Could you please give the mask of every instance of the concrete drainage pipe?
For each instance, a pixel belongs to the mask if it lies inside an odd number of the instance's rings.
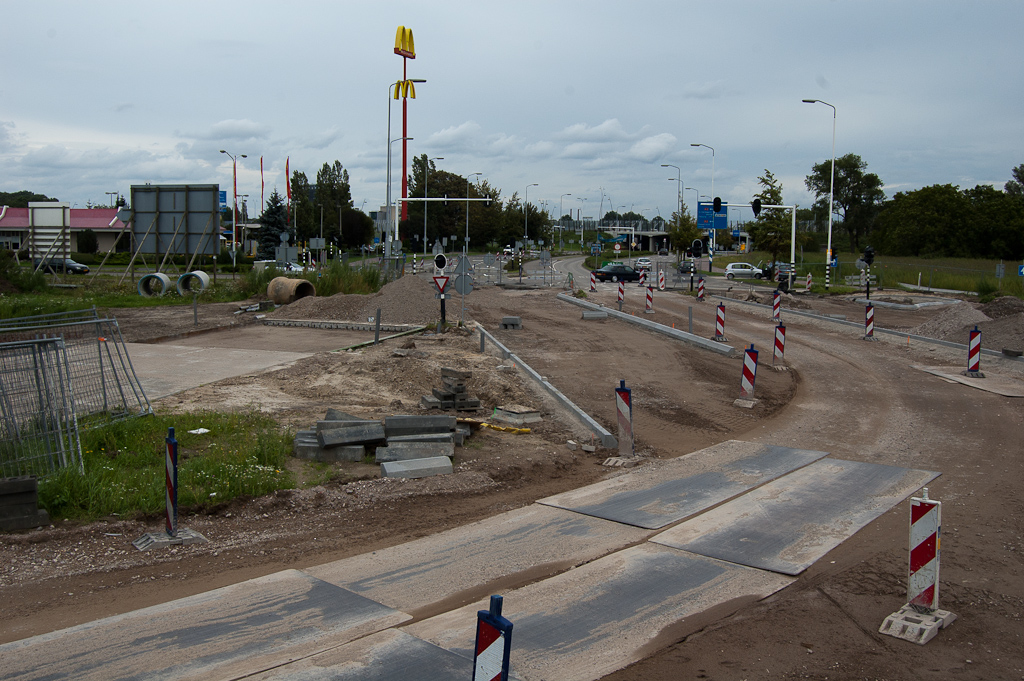
[[[167,290],[170,285],[170,279],[166,274],[160,273],[151,273],[140,278],[137,285],[138,294],[144,297],[162,296]]]
[[[304,279],[292,279],[284,277],[276,277],[268,284],[267,294],[270,299],[276,304],[280,305],[289,304],[301,298],[316,295],[315,287],[312,283]]]
[[[208,274],[202,271],[195,271],[186,273],[180,276],[177,281],[177,290],[180,296],[185,296],[188,292],[196,293],[204,291],[209,286],[210,278]]]

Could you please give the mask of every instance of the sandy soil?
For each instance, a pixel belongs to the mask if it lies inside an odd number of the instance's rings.
[[[579,309],[557,300],[553,290],[503,290],[487,286],[466,297],[468,319],[481,323],[614,433],[612,389],[622,378],[633,389],[637,451],[646,459],[678,456],[726,439],[745,439],[831,451],[833,456],[941,471],[932,495],[944,500],[943,604],[961,618],[925,648],[875,634],[883,618],[905,602],[906,507],[894,509],[810,568],[794,586],[762,602],[729,608],[666,632],[648,657],[608,679],[747,678],[877,679],[1024,678],[1024,655],[1020,651],[1024,602],[1020,552],[1024,513],[1020,503],[1022,402],[944,382],[910,368],[911,363],[963,365],[957,352],[889,338],[866,344],[855,331],[790,315],[786,371],[770,371],[768,352],[762,354],[755,409],[736,409],[740,365],[614,321],[582,321]],[[473,370],[471,390],[489,408],[512,402],[539,408],[545,419],[526,436],[479,430],[457,454],[455,476],[417,481],[381,480],[372,466],[342,464],[334,483],[228,504],[180,523],[207,536],[211,543],[141,554],[129,542],[157,526],[157,520],[113,518],[84,526],[61,522],[40,530],[0,536],[0,642],[11,641],[289,568],[301,568],[399,543],[523,505],[618,473],[601,466],[608,450],[591,455],[570,451],[564,441],[581,436],[580,429],[493,354],[480,354],[478,337],[454,331],[440,336],[404,338],[354,352],[321,353],[281,370],[222,381],[160,400],[153,408],[165,413],[195,408],[260,408],[272,413],[285,428],[306,428],[330,406],[368,417],[417,412],[419,398],[437,384],[441,365]],[[438,317],[428,278],[406,277],[373,296],[341,296],[302,301],[274,313],[287,318],[361,319],[381,308],[384,321],[422,323]],[[113,311],[127,340],[170,338],[197,331],[191,307]],[[931,323],[955,336],[978,310],[967,307],[902,311],[878,308],[876,324],[909,331]],[[689,296],[658,293],[655,320],[684,328],[693,307],[694,332],[709,337],[714,329],[713,305],[696,305]],[[769,347],[771,326],[763,309],[727,303],[730,344]],[[198,330],[256,324],[253,313],[235,314],[239,304],[201,305]],[[863,306],[848,300],[793,296],[785,304],[861,319]],[[1014,334],[1024,314],[981,311]],[[1020,379],[1020,366],[985,359],[983,368]],[[501,316],[522,315],[523,331],[500,331]],[[643,315],[643,299],[632,291],[624,310]],[[615,293],[608,285],[589,299],[613,306]]]

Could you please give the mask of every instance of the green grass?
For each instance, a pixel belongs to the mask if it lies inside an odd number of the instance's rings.
[[[65,469],[39,482],[39,501],[52,517],[87,521],[108,516],[132,517],[163,514],[165,507],[165,441],[169,427],[174,427],[178,446],[178,490],[179,512],[185,513],[243,497],[255,497],[294,486],[294,477],[284,468],[291,452],[293,434],[281,431],[273,419],[256,411],[220,414],[207,412],[138,418],[81,433],[85,475],[74,469]],[[211,432],[195,436],[186,431],[205,428]]]

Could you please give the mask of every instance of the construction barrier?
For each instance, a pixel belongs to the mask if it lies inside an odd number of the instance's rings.
[[[633,421],[631,397],[631,389],[625,387],[625,381],[620,379],[620,386],[615,389],[615,399],[619,432],[618,440],[619,446],[619,456],[624,457],[633,457],[635,453],[633,431]]]
[[[169,537],[177,537],[178,526],[178,515],[177,511],[178,499],[178,444],[174,436],[174,427],[169,427],[168,435],[165,439],[166,446],[165,469],[166,493],[166,532]]]
[[[758,356],[758,351],[754,349],[753,343],[749,348],[744,350],[744,354],[743,367],[741,377],[741,397],[749,398],[753,398]]]
[[[773,293],[773,302],[772,307],[773,313],[773,317],[772,317],[774,321],[780,321],[781,317],[781,294],[777,289]]]
[[[874,340],[874,310],[873,305],[869,303],[866,305],[865,320],[865,331],[864,340]]]
[[[664,291],[666,288],[666,283],[665,274],[664,270],[659,270],[658,277],[658,289]]]
[[[648,274],[645,270],[640,270],[639,275],[638,286],[642,287],[646,286]]]
[[[922,497],[911,497],[910,518],[909,566],[907,602],[900,610],[886,618],[878,632],[923,645],[956,619],[956,614],[939,609],[939,570],[941,543],[941,502],[929,499],[928,490],[924,487]]]
[[[596,286],[597,280],[595,272],[591,272],[590,277],[590,291],[593,292],[597,291]]]
[[[775,336],[773,358],[773,365],[777,362],[781,364],[784,362],[786,327],[781,323],[777,325],[775,332]]]
[[[705,287],[704,278],[700,277],[698,280],[697,299],[698,301],[703,302],[705,299]]]
[[[625,289],[623,281],[618,281],[618,295],[617,299],[620,304],[624,301],[624,297]]]
[[[512,622],[501,616],[502,596],[492,595],[490,599],[490,609],[478,611],[478,619],[474,649],[473,672],[472,681],[508,681],[511,644]]]
[[[647,287],[646,300],[646,305],[645,312],[650,314],[654,313],[653,304],[653,287]]]
[[[968,357],[967,370],[963,373],[968,376],[982,378],[985,376],[980,370],[981,342],[981,332],[977,326],[969,332]]]
[[[725,308],[724,304],[720,303],[717,308],[716,313],[716,326],[714,340],[723,342],[728,340],[725,335]]]
[[[806,276],[806,289],[809,290],[812,288],[812,276],[809,272]]]

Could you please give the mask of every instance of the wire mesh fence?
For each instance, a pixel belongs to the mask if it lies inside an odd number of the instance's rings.
[[[31,475],[42,477],[61,468],[76,466],[81,470],[82,462],[74,397],[69,371],[69,360],[65,344],[60,337],[0,343],[0,477]]]
[[[53,418],[71,418],[77,443],[77,428],[91,428],[115,421],[150,414],[152,410],[132,366],[116,321],[101,318],[94,309],[4,320],[0,324],[0,401],[4,406],[4,424],[0,434],[0,446],[5,447],[0,470],[4,475],[44,474],[53,470],[49,465],[66,466],[64,453],[67,443],[47,436],[38,441],[49,448],[44,457],[36,444],[29,445],[22,435],[49,402],[51,390],[60,389],[70,405],[55,412]],[[53,341],[60,341],[60,356],[39,349],[53,347]],[[50,424],[41,430],[53,430]],[[40,417],[45,423],[51,417]]]

